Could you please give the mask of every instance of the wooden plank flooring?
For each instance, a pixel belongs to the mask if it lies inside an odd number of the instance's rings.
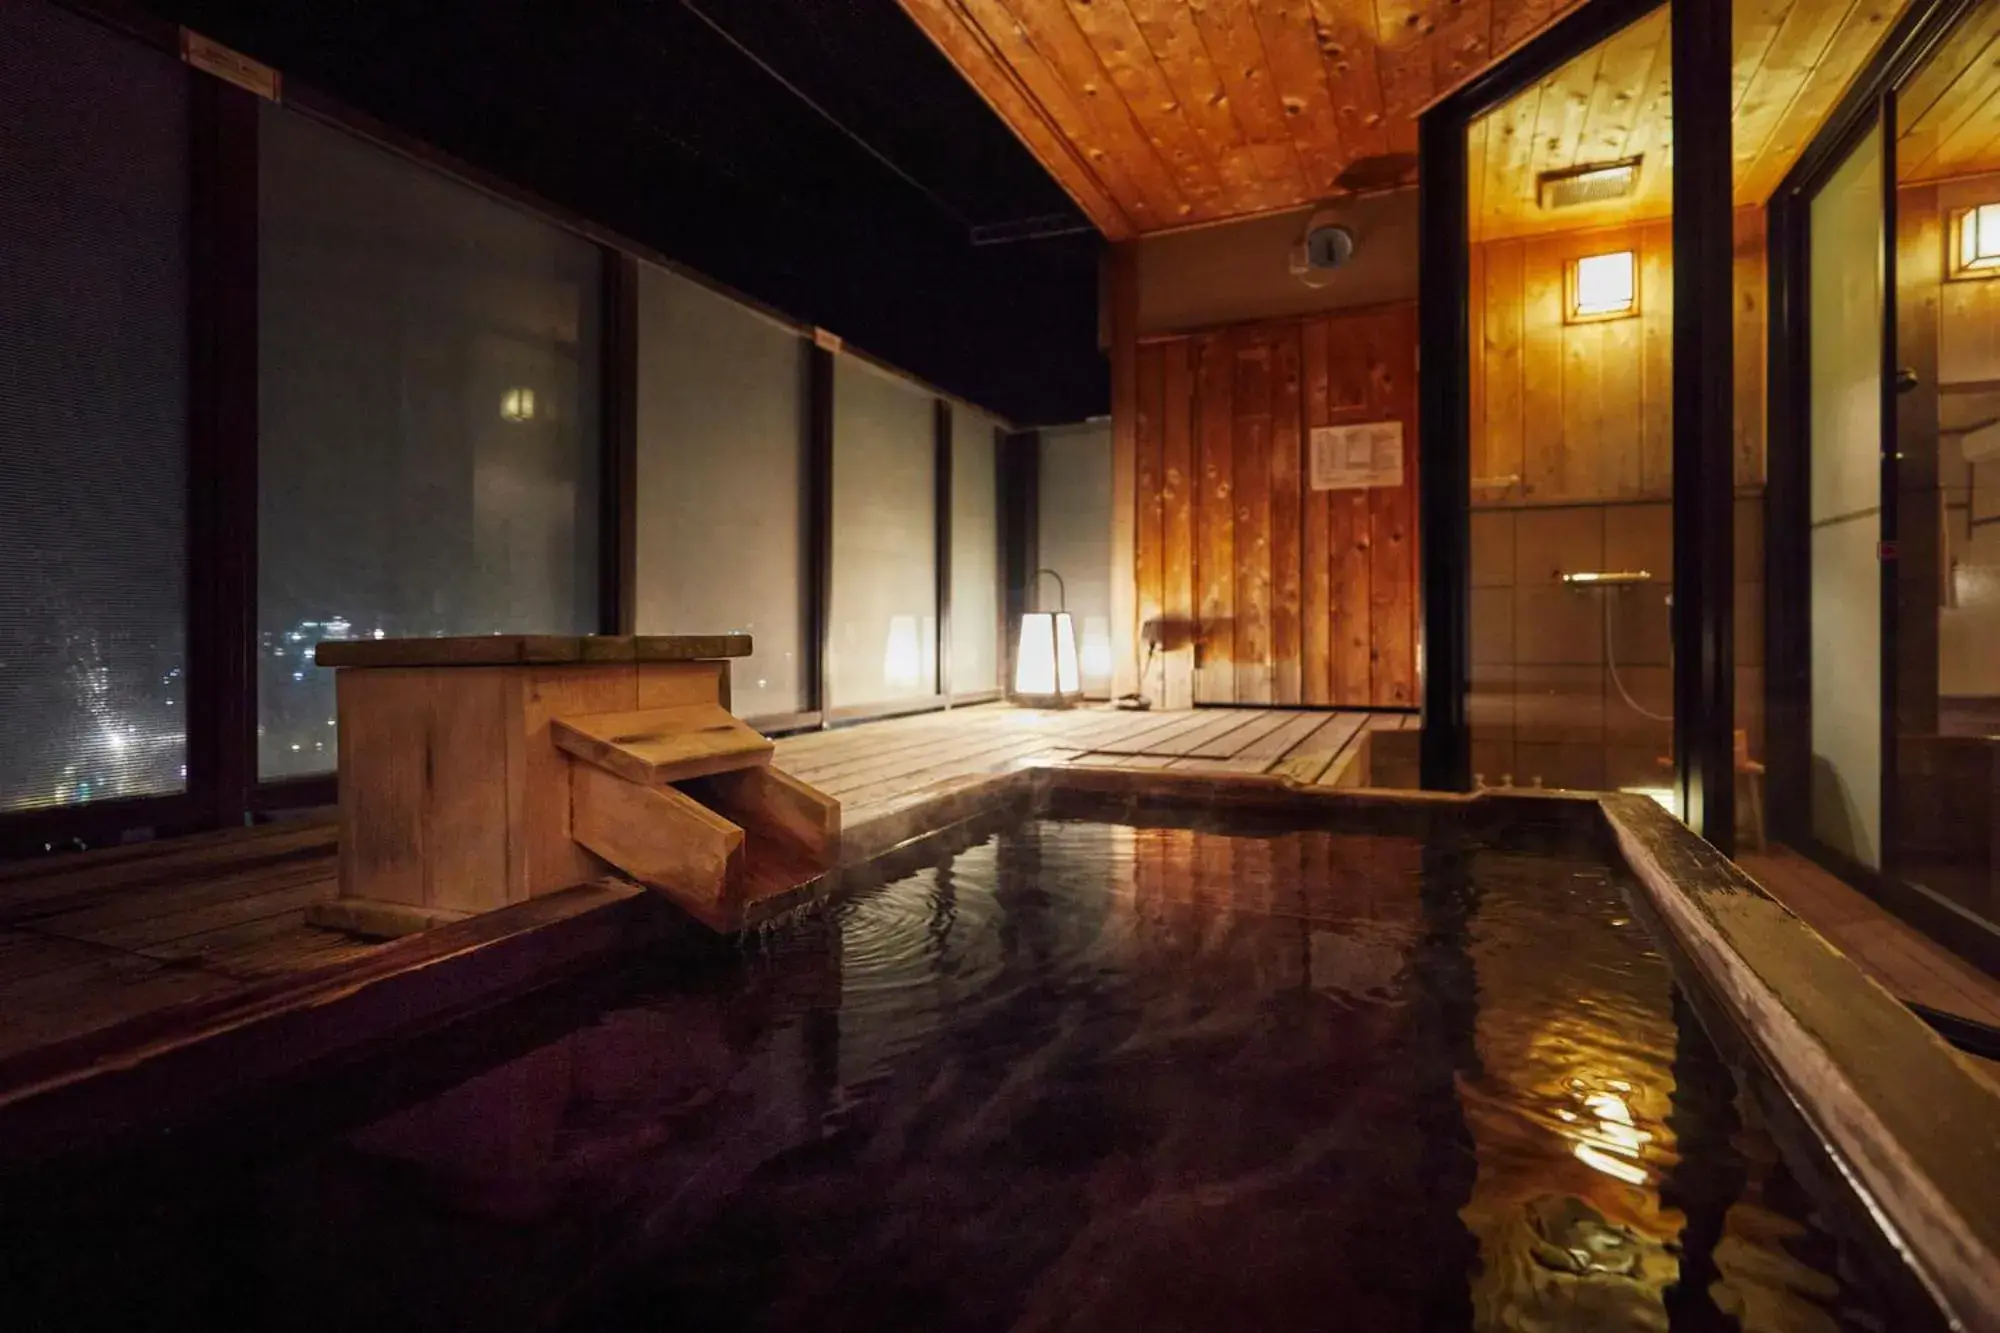
[[[1259,773],[1282,771],[1306,784],[1350,777],[1368,726],[1416,727],[1414,714],[1316,711],[1263,708],[1208,708],[1185,711],[1124,712],[1100,707],[1066,710],[1029,710],[998,704],[920,715],[780,739],[774,759],[776,766],[842,800],[844,822],[851,827],[936,790],[997,772],[1033,765],[1087,764],[1100,766]]]
[[[1765,888],[1898,998],[2000,1027],[2000,984],[1880,907],[1875,902],[1799,854],[1775,844],[1766,852],[1740,854],[1737,861]]]
[[[346,961],[376,946],[304,924],[306,906],[335,895],[334,825],[321,821],[275,825],[0,867],[0,1058],[94,1030],[174,1003],[217,998],[269,978]]]

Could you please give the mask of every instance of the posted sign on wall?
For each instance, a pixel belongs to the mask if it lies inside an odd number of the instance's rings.
[[[1315,427],[1310,432],[1309,485],[1314,490],[1401,486],[1403,479],[1403,425],[1398,420],[1347,426]]]

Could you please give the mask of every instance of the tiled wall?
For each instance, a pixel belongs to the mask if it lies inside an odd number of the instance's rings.
[[[1672,559],[1672,507],[1664,501],[1483,509],[1472,513],[1471,605],[1473,769],[1486,784],[1590,789],[1667,785],[1672,723],[1647,718],[1624,703],[1606,663],[1608,614],[1613,637],[1608,641],[1626,690],[1649,712],[1672,716],[1670,609]],[[1763,590],[1762,497],[1738,498],[1735,517],[1737,726],[1747,730],[1752,755],[1763,755]],[[1642,569],[1653,573],[1654,581],[1626,590],[1573,590],[1558,580],[1563,571]]]

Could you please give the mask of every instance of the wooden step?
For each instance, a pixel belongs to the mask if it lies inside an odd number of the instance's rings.
[[[568,754],[642,786],[657,786],[771,762],[773,743],[714,703],[700,703],[631,711],[569,715],[552,720],[550,733],[556,745]]]

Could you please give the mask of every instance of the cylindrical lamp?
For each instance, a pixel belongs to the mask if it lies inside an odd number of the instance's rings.
[[[1073,620],[1066,608],[1066,587],[1059,573],[1049,569],[1036,570],[1037,601],[1040,577],[1045,574],[1057,580],[1060,597],[1056,612],[1034,611],[1023,614],[1017,642],[1013,701],[1023,706],[1065,708],[1082,698],[1077,644]]]

